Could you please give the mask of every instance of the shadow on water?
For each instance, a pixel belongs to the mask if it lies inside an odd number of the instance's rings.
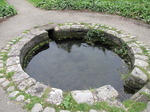
[[[118,56],[118,55],[111,51],[109,46],[103,45],[101,43],[97,43],[93,46],[87,44],[82,42],[79,40],[71,39],[73,40],[54,41],[52,41],[48,44],[43,45],[41,48],[36,51],[35,52],[33,57],[30,61],[25,69],[25,70],[30,76],[34,78],[38,81],[56,88],[59,88],[65,91],[78,90],[88,89],[92,88],[97,88],[106,85],[110,85],[112,86],[118,91],[120,100],[128,99],[132,94],[133,93],[129,89],[125,88],[123,82],[121,78],[122,74],[124,74],[128,73],[130,69],[125,61]]]

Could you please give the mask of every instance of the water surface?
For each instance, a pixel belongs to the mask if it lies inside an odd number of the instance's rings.
[[[78,40],[68,40],[61,42],[57,43],[53,41],[39,49],[36,54],[30,61],[25,70],[29,75],[37,80],[37,81],[42,82],[47,85],[51,85],[52,87],[59,88],[65,91],[75,90],[79,90],[95,88],[106,85],[111,85],[119,92],[121,99],[127,98],[131,96],[131,95],[124,92],[124,89],[123,82],[121,79],[121,74],[126,74],[129,70],[127,64],[116,54],[110,50],[103,46],[99,44],[94,46],[91,46],[85,43],[82,43]]]

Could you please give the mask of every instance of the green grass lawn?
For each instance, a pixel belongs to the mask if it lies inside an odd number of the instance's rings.
[[[30,2],[34,4],[34,5],[43,9],[50,10],[63,10],[67,9],[74,10],[86,10],[98,12],[103,12],[111,14],[114,14],[130,18],[132,18],[143,21],[149,24],[150,24],[150,0],[27,0]]]
[[[7,17],[12,16],[16,14],[17,14],[17,13],[13,6],[11,6],[4,0],[0,0],[0,17],[5,17],[6,16]]]
[[[4,0],[0,0],[0,6],[8,5],[6,4],[8,3]]]

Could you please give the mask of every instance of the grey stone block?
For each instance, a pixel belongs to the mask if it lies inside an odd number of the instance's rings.
[[[44,92],[47,87],[46,85],[45,87],[45,85],[38,82],[37,83],[26,90],[25,92],[31,94],[31,95],[41,97],[44,93]]]
[[[28,88],[33,85],[36,84],[36,80],[32,78],[28,78],[30,79],[27,79],[21,82],[18,86],[19,89],[23,91],[24,90],[27,88]]]
[[[7,88],[8,93],[9,92],[14,91],[15,87],[13,86],[9,86],[11,87]]]
[[[31,111],[32,112],[42,112],[43,110],[43,108],[41,104],[40,103],[36,103],[38,104],[35,104]]]
[[[55,112],[55,109],[50,107],[46,107],[43,112]]]
[[[24,101],[25,97],[23,95],[19,95],[16,99],[16,101],[20,102],[23,101]]]
[[[74,99],[78,104],[82,103],[86,103],[91,105],[92,104],[94,103],[94,98],[92,92],[90,90],[86,90],[78,91],[80,90],[76,91],[78,90],[74,91],[71,92],[72,96]]]
[[[51,92],[49,94],[47,99],[45,100],[52,104],[58,105],[61,104],[61,103],[63,99],[63,91],[59,89],[53,88],[52,88]]]
[[[9,66],[19,64],[20,61],[19,58],[20,60],[19,56],[14,56],[16,57],[9,57],[6,62],[6,66]]]
[[[21,65],[20,64],[9,66],[6,68],[8,70],[6,71],[7,73],[12,72],[18,72],[23,71]]]
[[[14,97],[20,92],[18,91],[14,91],[10,93],[9,96],[10,97]]]
[[[12,80],[17,83],[17,84],[26,79],[29,78],[29,75],[23,71],[21,71],[16,73],[12,76]]]
[[[10,81],[6,80],[2,83],[2,85],[4,88],[7,87],[10,83]]]
[[[101,87],[97,89],[94,89],[96,90],[92,93],[94,93],[94,98],[96,102],[106,101],[110,100],[114,98],[117,98],[119,94],[118,93],[111,85],[106,85]]]

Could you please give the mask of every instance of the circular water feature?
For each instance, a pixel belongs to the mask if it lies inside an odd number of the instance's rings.
[[[34,28],[23,34],[19,37],[9,42],[3,50],[1,51],[4,56],[1,60],[6,58],[8,55],[8,60],[3,60],[1,65],[6,69],[6,76],[15,84],[18,89],[17,90],[25,91],[25,94],[28,94],[39,97],[43,97],[43,95],[47,95],[45,99],[48,103],[57,105],[61,104],[66,94],[71,94],[72,98],[78,103],[83,103],[92,104],[103,101],[109,101],[113,99],[118,98],[118,92],[121,100],[127,99],[131,96],[132,92],[139,91],[129,99],[139,99],[141,91],[149,89],[149,80],[148,76],[149,70],[148,71],[149,61],[148,56],[145,52],[148,48],[139,43],[136,43],[136,39],[132,36],[107,26],[97,24],[75,23],[69,23],[67,24],[58,24],[54,27],[50,25],[43,26],[39,28]],[[25,69],[28,73],[24,72]],[[33,73],[29,73],[30,70]],[[1,78],[4,80],[6,78]],[[141,87],[142,89],[138,91]],[[122,77],[124,78],[122,81]],[[128,73],[125,75],[123,74]]]
[[[66,91],[75,90],[82,90],[86,89],[95,88],[109,84],[116,88],[117,90],[122,91],[123,91],[123,82],[121,79],[121,74],[124,74],[129,72],[129,70],[127,64],[116,54],[104,46],[99,45],[91,46],[85,43],[82,43],[78,40],[67,40],[69,41],[65,41],[57,43],[53,41],[48,44],[41,47],[37,53],[31,60],[25,69],[26,72],[32,77],[41,82],[42,82],[47,85],[51,85],[53,87],[59,88]]]
[[[125,90],[122,78],[124,74],[127,74],[130,70],[131,69],[127,62],[114,52],[112,50],[112,46],[106,45],[104,45],[100,42],[95,42],[95,44],[94,45],[90,45],[78,39],[64,39],[66,40],[58,41],[52,41],[52,40],[47,44],[44,45],[40,47],[35,51],[33,51],[34,55],[32,59],[30,60],[25,68],[25,71],[32,77],[38,81],[56,88],[59,88],[65,91],[79,90],[92,89],[100,87],[106,85],[110,85],[114,87],[118,92],[120,95],[120,100],[125,99],[130,97],[131,96],[130,92],[132,91]],[[128,91],[129,93],[125,92]]]

